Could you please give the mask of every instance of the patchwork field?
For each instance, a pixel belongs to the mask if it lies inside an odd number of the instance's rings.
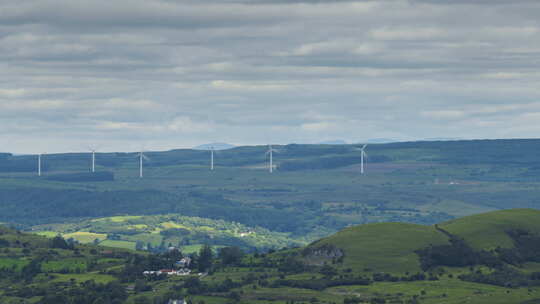
[[[81,243],[98,243],[103,246],[131,249],[149,249],[153,248],[163,250],[172,246],[180,248],[185,252],[195,252],[204,244],[211,244],[217,247],[230,246],[238,246],[248,251],[273,248],[277,249],[289,246],[299,246],[307,243],[302,239],[294,239],[291,234],[274,232],[258,227],[248,227],[239,223],[185,216],[173,214],[154,216],[119,216],[86,220],[77,223],[51,224],[34,226],[31,231],[38,234],[53,237],[59,234],[67,239],[71,238]]]

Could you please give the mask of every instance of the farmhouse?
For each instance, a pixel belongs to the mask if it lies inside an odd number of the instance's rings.
[[[145,271],[144,270],[143,275],[163,275],[161,274],[169,275],[173,275],[182,276],[191,274],[191,270],[187,269],[181,269],[177,270],[171,269],[160,269],[162,270],[154,271]]]
[[[187,257],[185,257],[175,263],[176,267],[180,268],[184,268],[189,267],[189,266],[191,262],[191,258]]]
[[[187,302],[183,299],[179,300],[175,300],[171,299],[166,303],[169,304],[187,304]]]

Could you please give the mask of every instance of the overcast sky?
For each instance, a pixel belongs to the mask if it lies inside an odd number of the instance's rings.
[[[235,144],[310,143],[335,139],[358,142],[374,138],[409,140],[440,137],[461,138],[507,138],[540,137],[540,0],[381,0],[377,1],[279,0],[113,0],[0,0],[0,150],[21,153],[79,151],[92,144],[106,151],[131,151],[143,147],[153,150],[187,147],[210,142],[226,142]]]

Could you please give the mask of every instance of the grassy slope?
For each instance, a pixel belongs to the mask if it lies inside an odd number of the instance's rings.
[[[448,237],[433,226],[428,226],[400,223],[379,223],[356,226],[345,229],[332,236],[321,240],[311,245],[317,247],[324,244],[332,244],[345,251],[344,267],[351,267],[357,271],[366,268],[371,268],[375,271],[380,271],[398,273],[416,271],[420,270],[418,259],[415,250],[421,249],[431,245],[448,244]],[[540,234],[540,211],[531,209],[514,209],[493,212],[470,216],[443,223],[437,226],[451,233],[464,238],[466,242],[476,249],[492,249],[498,246],[505,247],[514,246],[511,239],[505,232],[514,229],[521,229]]]
[[[420,271],[418,258],[414,251],[427,246],[430,244],[436,245],[448,243],[447,237],[443,234],[437,231],[434,227],[402,223],[377,223],[375,224],[369,224],[348,228],[330,237],[315,243],[315,246],[326,244],[332,244],[344,250],[345,252],[344,266],[353,268],[359,270],[366,268],[370,268],[376,271],[393,272]]]
[[[451,233],[458,235],[466,240],[467,243],[477,249],[492,249],[498,246],[503,247],[513,247],[511,238],[504,232],[513,229],[522,229],[540,234],[540,211],[532,209],[510,209],[512,210],[495,211],[461,218],[444,223],[438,226]]]

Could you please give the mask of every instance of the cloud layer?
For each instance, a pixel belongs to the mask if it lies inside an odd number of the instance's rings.
[[[311,142],[336,139],[358,142],[371,138],[392,138],[402,140],[441,137],[484,138],[535,137],[540,133],[540,4],[536,1],[454,1],[420,0],[344,1],[305,0],[301,1],[271,0],[145,1],[141,0],[93,1],[54,0],[24,0],[0,2],[0,142],[2,150],[19,152],[70,151],[80,150],[89,145],[100,145],[105,150],[166,149],[217,141],[237,144]]]

